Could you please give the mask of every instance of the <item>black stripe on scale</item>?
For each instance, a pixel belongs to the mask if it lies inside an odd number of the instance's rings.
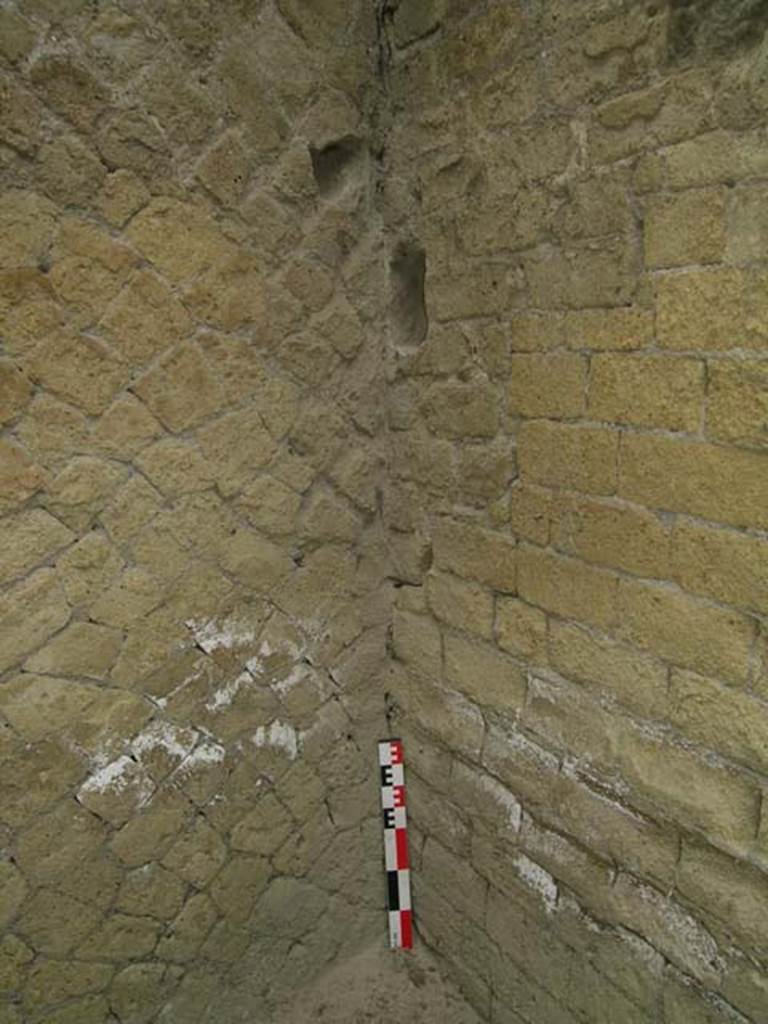
[[[388,905],[390,911],[397,911],[400,907],[398,870],[387,871],[388,895]]]
[[[391,765],[385,765],[380,767],[381,777],[381,783],[382,787],[390,787],[393,783],[393,769]]]
[[[395,808],[385,808],[383,811],[383,821],[384,829],[393,829],[396,827],[395,822]]]

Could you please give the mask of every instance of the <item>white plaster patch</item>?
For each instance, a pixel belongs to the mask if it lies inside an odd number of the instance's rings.
[[[244,686],[253,681],[253,677],[249,671],[243,671],[236,679],[229,682],[215,692],[212,697],[204,706],[207,710],[215,713],[231,705],[237,695]]]
[[[192,632],[196,643],[208,654],[219,649],[227,650],[255,643],[257,634],[253,627],[240,622],[233,618],[218,622],[211,620],[204,621],[192,620],[187,620],[185,624]]]
[[[299,738],[297,732],[291,725],[282,723],[274,720],[269,727],[260,726],[252,738],[256,747],[271,747],[284,750],[292,761],[298,756]]]
[[[198,736],[194,730],[181,728],[166,722],[155,720],[136,736],[131,743],[131,752],[140,758],[142,754],[150,753],[154,750],[160,748],[173,757],[184,759],[193,748]]]
[[[558,893],[557,885],[553,877],[539,865],[522,854],[515,858],[514,864],[522,881],[542,898],[547,912],[551,912],[556,905]]]
[[[522,808],[516,796],[490,776],[478,774],[481,786],[501,807],[505,814],[507,824],[513,832],[518,832],[520,828],[522,815]]]
[[[225,750],[223,746],[211,740],[205,740],[198,745],[185,759],[180,766],[178,770],[181,772],[192,770],[199,765],[214,764],[221,763],[225,757]]]
[[[304,682],[310,673],[309,667],[306,664],[300,663],[295,665],[289,674],[284,679],[275,681],[271,685],[272,690],[276,692],[280,697],[284,696],[297,686]]]
[[[81,786],[80,792],[105,792],[111,790],[121,792],[130,782],[130,776],[135,773],[137,767],[135,762],[128,755],[123,755],[96,770]]]
[[[671,901],[651,887],[636,883],[633,887],[643,901],[649,905],[672,937],[679,957],[683,950],[689,959],[688,967],[692,974],[705,977],[713,971],[720,973],[724,970],[725,965],[719,954],[718,946],[714,939],[704,927],[681,907]]]

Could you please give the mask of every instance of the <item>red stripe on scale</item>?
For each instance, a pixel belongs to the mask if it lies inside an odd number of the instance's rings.
[[[381,802],[383,814],[385,863],[388,895],[390,945],[394,948],[411,949],[413,942],[412,915],[410,889],[410,875],[407,836],[406,799],[403,744],[399,739],[381,741],[378,746],[378,757],[381,776]]]
[[[395,829],[396,855],[396,865],[398,869],[409,869],[409,864],[407,834],[406,829]]]

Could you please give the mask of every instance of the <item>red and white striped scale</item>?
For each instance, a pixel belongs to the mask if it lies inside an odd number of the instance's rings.
[[[388,886],[388,909],[390,944],[393,949],[412,949],[412,915],[407,830],[403,745],[400,739],[382,740],[378,745],[378,755],[381,778],[381,795],[383,814],[385,864]]]

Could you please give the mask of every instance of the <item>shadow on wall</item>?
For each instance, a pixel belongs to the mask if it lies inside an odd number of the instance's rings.
[[[669,54],[672,59],[684,58],[698,50],[722,51],[736,45],[752,43],[760,39],[768,27],[768,3],[764,0],[672,0],[669,42]]]
[[[426,337],[428,329],[428,321],[425,300],[426,255],[423,249],[415,243],[407,242],[399,242],[390,261],[390,279],[392,299],[390,311],[394,345],[399,349],[411,350],[419,347]]]
[[[326,199],[333,198],[341,193],[350,179],[354,176],[364,154],[364,147],[359,139],[349,136],[333,142],[319,149],[310,147],[310,157],[319,195]]]

